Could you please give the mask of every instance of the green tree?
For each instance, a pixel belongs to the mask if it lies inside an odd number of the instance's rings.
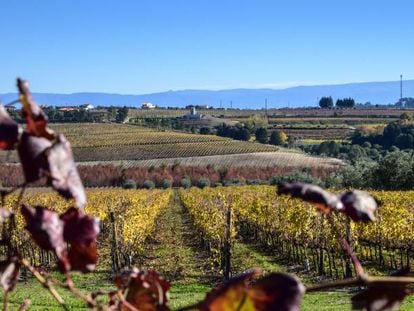
[[[199,133],[202,135],[207,135],[211,134],[210,128],[208,127],[201,127]]]
[[[270,144],[275,145],[282,145],[287,141],[287,137],[286,134],[282,131],[277,130],[273,131],[270,137]]]
[[[267,144],[269,142],[267,129],[263,127],[259,127],[261,128],[257,128],[256,133],[255,131],[256,140],[261,143],[263,144]]]
[[[323,97],[319,100],[319,104],[320,108],[333,108],[334,105],[332,97],[328,96],[330,97]]]
[[[398,151],[388,153],[388,154],[378,162],[378,166],[374,172],[374,176],[375,186],[380,189],[395,190],[411,189],[413,185],[413,179],[412,181],[413,171],[413,163],[412,154],[406,152]]]
[[[123,122],[124,122],[128,115],[128,108],[126,107],[122,107],[124,108],[120,108],[117,110],[116,117],[116,122],[122,123]]]
[[[345,98],[343,99],[338,99],[336,102],[335,106],[338,108],[353,108],[355,105],[355,100],[351,98]]]

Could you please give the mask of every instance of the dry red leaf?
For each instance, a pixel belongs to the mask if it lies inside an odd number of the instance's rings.
[[[7,219],[12,215],[12,212],[9,210],[4,208],[0,208],[0,223],[4,222]]]
[[[61,219],[64,223],[64,240],[71,243],[71,242],[82,243],[87,244],[92,242],[96,242],[100,230],[99,225],[99,218],[91,217],[87,215],[75,208],[69,208],[65,213],[60,216]]]
[[[324,212],[330,212],[332,209],[337,211],[343,208],[343,204],[336,195],[331,193],[316,185],[299,182],[294,183],[285,183],[278,186],[278,194],[288,194],[295,198],[299,198],[307,202],[313,203],[318,209]]]
[[[40,137],[33,136],[26,132],[24,132],[19,143],[17,148],[20,160],[22,166],[26,181],[28,183],[36,181],[41,178],[47,175],[49,171],[49,165],[48,160],[45,154],[45,151],[52,146],[52,143],[47,139]]]
[[[15,146],[18,141],[19,131],[19,126],[9,115],[3,105],[0,105],[0,149],[7,150],[12,150]]]
[[[253,269],[235,277],[224,283],[219,285],[207,294],[206,298],[201,304],[200,302],[199,310],[205,311],[228,310],[237,310],[246,303],[247,294],[248,290],[248,284],[256,277],[260,275],[262,271],[259,269]]]
[[[68,254],[69,268],[70,271],[91,272],[94,270],[98,261],[97,244],[96,242],[85,243],[81,243],[71,242],[70,245]]]
[[[17,86],[19,91],[20,97],[20,101],[22,104],[22,114],[25,119],[26,123],[26,131],[31,135],[45,138],[52,141],[55,137],[54,131],[47,127],[48,119],[46,115],[39,106],[34,99],[29,89],[29,85],[27,81],[17,78]]]
[[[290,274],[278,273],[272,273],[260,279],[251,286],[248,291],[248,295],[253,303],[255,310],[262,311],[280,310],[283,311],[299,311],[300,307],[301,301],[305,293],[305,288],[298,278]]]
[[[57,137],[56,141],[51,148],[45,149],[49,170],[49,182],[58,193],[64,197],[69,198],[74,198],[77,207],[83,210],[86,203],[86,196],[84,188],[74,161],[74,159],[70,144],[63,135],[59,134]]]
[[[126,301],[131,305],[141,311],[166,311],[170,310],[167,304],[169,297],[170,283],[164,279],[155,271],[141,271],[135,268],[130,271],[126,271],[116,277],[115,282],[118,288],[124,290],[126,293]],[[129,310],[125,305],[122,310]]]
[[[344,206],[343,214],[344,213],[349,216],[352,220],[357,221],[362,221],[367,222],[374,221],[375,219],[374,213],[378,206],[377,202],[371,195],[367,193],[362,191],[354,190],[355,191],[343,193],[340,198]]]
[[[25,219],[26,223],[26,228],[31,234],[33,239],[42,249],[54,251],[60,260],[66,257],[66,246],[63,237],[64,227],[64,223],[60,218],[58,214],[45,208],[39,206],[31,207],[22,203],[21,212]]]
[[[273,273],[253,282],[251,281],[260,274],[260,270],[253,270],[236,277],[217,287],[210,292],[202,303],[200,303],[198,309],[204,311],[235,310],[269,311],[271,310],[294,311],[300,310],[300,306],[301,300],[305,292],[305,288],[298,278],[289,274],[277,273]]]
[[[292,196],[314,204],[318,209],[326,213],[333,211],[343,213],[355,221],[361,221],[365,222],[374,221],[375,219],[374,213],[378,206],[378,204],[374,197],[365,192],[356,190],[337,195],[329,192],[316,185],[298,182],[296,183],[287,183],[283,184],[278,187],[278,194],[288,194]]]
[[[19,266],[18,258],[14,257],[12,257],[7,260],[3,261],[0,261],[0,284],[2,288],[6,291],[12,291],[16,284],[17,284],[19,274],[19,270],[20,264]]]
[[[352,303],[353,309],[363,310],[370,311],[389,311],[398,310],[405,297],[411,293],[411,290],[406,286],[399,284],[393,285],[389,283],[385,283],[383,284],[377,284],[369,287],[361,292],[357,294],[352,297]]]
[[[89,272],[94,270],[98,260],[97,249],[97,240],[99,233],[99,220],[96,218],[88,216],[75,208],[71,208],[59,217],[64,223],[64,230],[63,235],[65,242],[69,242],[69,264],[68,269],[74,271]]]
[[[28,183],[36,181],[43,177],[47,177],[48,183],[61,195],[66,198],[74,198],[77,207],[83,209],[86,203],[86,194],[75,164],[70,144],[63,135],[59,135],[54,143],[45,138],[33,136],[25,131],[18,146],[18,152],[22,165],[26,181]]]

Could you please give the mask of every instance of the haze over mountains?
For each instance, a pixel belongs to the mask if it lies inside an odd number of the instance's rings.
[[[282,89],[234,89],[213,91],[209,90],[192,90],[170,91],[157,93],[137,95],[129,95],[98,93],[80,93],[66,94],[34,93],[35,97],[40,104],[57,106],[78,105],[90,103],[96,106],[123,106],[140,107],[143,102],[150,102],[161,107],[184,107],[189,104],[228,108],[231,104],[233,108],[246,108],[259,109],[264,107],[265,99],[268,103],[268,108],[297,107],[306,107],[317,106],[319,98],[323,96],[332,96],[334,100],[338,98],[353,97],[357,103],[388,104],[393,104],[398,101],[400,94],[400,81],[391,81],[389,82],[372,82],[329,85],[301,86]],[[414,80],[404,80],[403,85],[403,97],[414,97]],[[11,102],[18,97],[15,93],[0,94],[0,102],[5,103]]]

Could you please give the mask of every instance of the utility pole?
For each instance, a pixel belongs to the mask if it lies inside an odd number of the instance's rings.
[[[230,102],[230,109],[232,109],[232,99]]]
[[[265,116],[267,120],[268,118],[267,103],[267,98],[265,98]]]
[[[402,104],[403,92],[403,76],[401,73],[400,78],[400,101]]]

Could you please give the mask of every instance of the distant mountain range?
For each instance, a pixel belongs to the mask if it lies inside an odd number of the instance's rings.
[[[234,89],[213,91],[209,90],[192,90],[170,91],[157,93],[137,95],[129,95],[98,93],[51,94],[47,93],[34,93],[35,97],[40,104],[57,106],[78,105],[90,103],[96,106],[123,106],[140,107],[143,102],[150,102],[161,107],[183,107],[190,104],[199,105],[228,108],[232,105],[233,108],[248,108],[259,109],[264,107],[267,98],[268,108],[295,107],[302,107],[317,106],[319,97],[331,96],[336,100],[337,98],[352,97],[359,103],[371,102],[373,104],[393,104],[398,101],[400,94],[400,81],[391,81],[389,82],[372,82],[331,85],[301,86],[282,89]],[[414,80],[405,80],[403,84],[403,97],[414,97]],[[0,102],[5,103],[11,102],[17,98],[15,93],[0,94]]]

